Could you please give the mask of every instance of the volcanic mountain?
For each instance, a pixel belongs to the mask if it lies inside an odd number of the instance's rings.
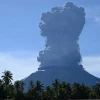
[[[37,80],[41,81],[45,86],[50,85],[54,79],[59,79],[60,81],[64,81],[63,80],[71,83],[75,82],[84,83],[87,85],[93,85],[97,83],[97,80],[98,78],[90,74],[86,71],[84,69],[81,63],[82,59],[80,52],[79,44],[78,43],[79,37],[85,24],[85,15],[84,8],[75,6],[72,2],[69,2],[64,5],[65,6],[53,7],[51,10],[44,13],[42,13],[41,21],[39,25],[39,26],[41,30],[40,33],[42,34],[40,35],[46,38],[45,45],[45,49],[39,52],[39,57],[37,57],[37,59],[40,63],[40,65],[37,72],[31,74],[31,75],[24,79],[25,84],[26,82],[26,88],[30,80],[33,80],[34,82]]]

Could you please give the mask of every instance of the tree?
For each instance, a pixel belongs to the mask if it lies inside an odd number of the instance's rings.
[[[1,79],[0,80],[0,100],[2,100],[6,98],[6,93],[5,92],[3,83]]]
[[[10,71],[6,71],[6,70],[2,73],[5,75],[2,75],[2,79],[4,83],[6,88],[8,88],[6,87],[12,84],[13,77],[11,76],[13,75]]]
[[[46,87],[45,88],[42,92],[41,94],[43,94],[41,96],[42,100],[54,100],[54,92],[52,88],[53,87],[48,86]]]
[[[36,94],[35,92],[35,98],[40,99],[41,93],[43,91],[43,87],[44,87],[42,83],[41,82],[37,80],[35,84],[35,90]]]
[[[35,98],[35,93],[36,95],[35,90],[35,85],[32,80],[29,82],[28,92],[27,90],[26,94],[26,98],[29,100],[34,100]]]
[[[100,99],[100,83],[95,84],[97,85],[91,87],[90,98],[93,99]]]
[[[39,81],[37,80],[35,84],[34,84],[32,80],[29,82],[29,87],[27,93],[26,92],[27,97],[26,98],[30,100],[40,100],[41,98],[41,93],[43,90],[43,84]]]
[[[6,71],[6,69],[3,73],[2,77],[1,75],[2,81],[2,83],[4,87],[5,95],[6,95],[5,99],[10,99],[12,95],[12,89],[11,89],[13,77],[12,75],[13,75],[10,71]]]
[[[89,87],[85,86],[85,84],[75,83],[72,85],[71,98],[74,99],[88,99],[89,97]]]
[[[64,100],[65,99],[70,99],[71,93],[71,84],[64,81],[60,84],[59,95],[60,93],[60,98]]]
[[[16,100],[22,100],[24,97],[24,85],[23,81],[16,81],[14,84],[14,91],[15,97],[14,95],[15,99]]]
[[[57,79],[55,79],[52,83],[52,87],[55,94],[55,98],[58,100],[59,94],[59,89],[60,81]]]
[[[35,89],[37,93],[42,91],[44,86],[43,85],[40,81],[37,80],[35,84]]]

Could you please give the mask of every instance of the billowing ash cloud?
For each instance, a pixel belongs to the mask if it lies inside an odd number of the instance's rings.
[[[81,57],[79,48],[79,44],[77,43],[82,30],[85,23],[85,16],[84,9],[81,7],[76,7],[73,3],[69,2],[64,5],[65,6],[59,7],[53,7],[51,10],[44,13],[42,13],[41,21],[39,25],[39,26],[41,30],[41,36],[46,37],[45,46],[45,50],[41,51],[40,50],[39,57],[36,59],[40,62],[40,66],[39,69],[44,70],[51,67],[71,67],[73,65],[78,65],[81,61]]]

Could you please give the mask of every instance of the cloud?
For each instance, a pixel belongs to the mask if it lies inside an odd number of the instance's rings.
[[[85,69],[86,70],[92,74],[98,77],[100,77],[100,56],[92,56],[94,57],[90,56],[92,57],[83,57],[83,62],[82,62]]]
[[[37,61],[37,53],[35,52],[21,52],[17,51],[19,52],[7,52],[9,53],[5,52],[7,53],[3,52],[0,52],[0,76],[1,76],[3,71],[5,70],[9,70],[13,73],[14,79],[14,80],[18,80],[22,79],[26,77],[37,70],[37,68],[39,65],[39,63]]]

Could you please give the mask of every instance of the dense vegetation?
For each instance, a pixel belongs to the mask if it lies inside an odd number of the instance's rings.
[[[100,99],[100,84],[99,82],[94,86],[89,87],[84,84],[75,83],[71,84],[66,82],[65,81],[61,82],[57,79],[56,79],[52,82],[52,86],[50,86],[44,87],[42,83],[39,81],[38,81],[34,83],[33,82],[32,80],[31,82],[30,80],[28,89],[25,93],[24,89],[24,85],[25,85],[23,81],[17,81],[13,83],[12,84],[13,78],[13,74],[9,71],[4,71],[2,76],[0,80],[0,100],[8,99],[17,100],[59,100],[76,99]]]

